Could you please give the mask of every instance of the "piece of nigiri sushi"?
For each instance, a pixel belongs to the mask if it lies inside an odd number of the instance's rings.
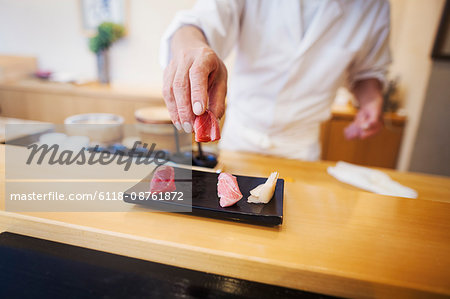
[[[222,172],[218,177],[218,186],[217,188],[218,192],[218,196],[220,199],[219,203],[221,207],[227,207],[233,205],[237,202],[242,198],[242,193],[240,192],[236,177],[230,174]]]

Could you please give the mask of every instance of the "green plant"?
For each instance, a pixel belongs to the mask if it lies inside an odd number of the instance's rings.
[[[101,51],[106,50],[115,42],[119,39],[123,37],[125,33],[125,29],[122,25],[110,22],[104,22],[98,26],[97,33],[95,36],[90,39],[89,44],[90,50],[95,53],[97,53]]]

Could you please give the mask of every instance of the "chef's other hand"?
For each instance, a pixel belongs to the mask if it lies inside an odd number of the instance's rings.
[[[383,105],[382,90],[380,82],[376,79],[368,79],[366,80],[358,81],[355,85],[353,92],[360,104],[360,108],[353,122],[345,128],[344,133],[346,138],[350,140],[353,139],[364,139],[377,134],[383,128],[382,115],[382,107]]]
[[[225,65],[212,49],[208,45],[202,32],[198,28],[191,26],[186,26],[179,29],[173,36],[171,46],[172,58],[164,73],[163,92],[163,96],[172,121],[178,130],[182,128],[188,133],[192,132],[193,124],[196,115],[200,115],[204,113],[207,107],[211,111],[219,118],[223,116],[225,99],[227,88],[227,71]]]

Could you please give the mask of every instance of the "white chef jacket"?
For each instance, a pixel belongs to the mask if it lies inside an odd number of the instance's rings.
[[[173,33],[183,25],[195,25],[203,31],[208,43],[222,60],[236,47],[236,58],[227,97],[226,119],[220,144],[221,148],[255,152],[305,160],[317,160],[320,156],[319,136],[321,123],[330,117],[332,102],[338,88],[362,79],[377,78],[383,83],[391,59],[388,42],[390,22],[389,2],[385,0],[314,0],[314,5],[298,0],[199,0],[193,9],[179,12],[163,37],[161,47],[161,64],[166,67],[170,59],[170,40]]]

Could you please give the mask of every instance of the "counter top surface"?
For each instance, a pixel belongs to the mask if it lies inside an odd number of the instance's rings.
[[[48,126],[49,129],[53,126],[47,123],[36,121],[13,118],[1,117],[0,115],[0,142],[3,143],[6,141],[6,125],[21,125],[25,124],[27,126],[23,126],[23,130],[13,135],[9,134],[8,136],[9,140],[20,137],[41,132]],[[35,127],[34,125],[40,125]]]
[[[326,168],[333,164],[328,162],[304,162],[231,152],[222,152],[220,158],[227,172],[248,175],[267,176],[276,169],[285,180],[285,196],[284,219],[281,227],[271,228],[177,214],[156,213],[137,207],[131,212],[97,213],[40,212],[24,213],[0,212],[0,229],[13,232],[192,269],[287,287],[334,295],[358,297],[416,297],[450,295],[450,178],[385,170],[395,180],[418,191],[419,199],[405,199],[372,194],[338,182],[326,173]],[[0,175],[4,177],[4,146],[0,146]],[[4,208],[4,179],[0,184],[2,204]]]

